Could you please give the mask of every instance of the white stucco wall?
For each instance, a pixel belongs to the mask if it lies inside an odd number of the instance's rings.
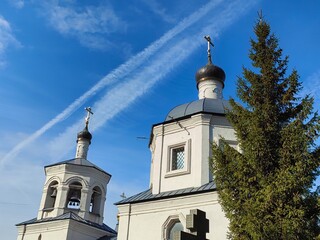
[[[67,239],[69,221],[56,221],[54,222],[53,222],[33,224],[18,226],[18,236],[17,240],[37,240],[41,233],[41,239],[49,239],[47,240],[56,239]],[[25,234],[24,231],[24,227],[25,229]]]
[[[236,137],[233,129],[224,116],[217,116],[210,114],[204,114],[200,113],[189,118],[174,122],[158,125],[153,128],[153,136],[150,147],[152,155],[150,175],[150,184],[153,195],[162,192],[192,187],[198,187],[211,181],[211,176],[209,168],[209,159],[211,156],[211,147],[212,142],[218,142],[222,137],[236,145]],[[185,145],[185,168],[181,170],[170,171],[170,147],[180,145]]]
[[[130,240],[153,239],[158,239],[165,240],[166,238],[164,231],[165,225],[169,217],[178,218],[184,227],[184,231],[188,231],[186,228],[186,217],[190,212],[191,209],[199,209],[206,212],[207,216],[206,216],[209,220],[209,232],[206,237],[211,240],[218,239],[220,240],[227,239],[226,234],[227,234],[228,222],[223,213],[220,205],[218,202],[218,196],[217,192],[210,192],[195,195],[183,196],[179,197],[139,203],[122,205],[118,206],[119,210],[119,225],[118,240]]]
[[[101,237],[106,235],[105,231],[90,226],[83,223],[78,222],[74,220],[66,219],[67,220],[62,220],[46,222],[31,224],[24,226],[25,225],[18,226],[18,236],[17,240],[37,240],[41,233],[41,240],[95,240]],[[25,232],[23,231],[26,227]]]
[[[223,97],[222,94],[223,85],[219,80],[207,79],[209,80],[201,81],[198,85],[198,98],[201,99],[205,98],[220,99]]]

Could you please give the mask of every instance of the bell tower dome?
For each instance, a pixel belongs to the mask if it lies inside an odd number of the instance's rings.
[[[93,114],[90,107],[88,107],[84,109],[87,111],[87,115],[85,119],[85,127],[82,131],[77,134],[77,145],[76,154],[75,158],[82,158],[86,160],[89,147],[90,143],[91,145],[92,134],[89,132],[88,127],[91,114]]]

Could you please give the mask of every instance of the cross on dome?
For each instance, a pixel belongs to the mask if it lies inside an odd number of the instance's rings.
[[[211,40],[210,35],[207,35],[203,37],[207,40],[208,46],[207,50],[208,56],[208,63],[212,64],[211,53],[211,51],[210,46],[214,47],[214,45]]]
[[[87,127],[88,127],[89,122],[91,114],[92,116],[93,114],[93,113],[91,109],[91,107],[86,107],[85,110],[87,111],[87,115],[85,119],[86,128]]]

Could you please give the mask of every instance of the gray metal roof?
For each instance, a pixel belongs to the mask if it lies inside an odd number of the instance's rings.
[[[215,99],[206,98],[198,100],[192,102],[180,105],[172,109],[167,115],[165,119],[165,121],[169,121],[175,119],[177,119],[203,112],[204,113],[209,113],[214,114],[225,115],[227,111],[227,109],[231,109],[231,107],[229,103],[229,101],[222,99]]]
[[[56,217],[47,218],[41,219],[34,218],[30,220],[17,224],[16,225],[16,226],[32,224],[40,223],[44,222],[48,222],[53,221],[70,219],[98,228],[114,235],[118,234],[117,233],[117,232],[105,224],[100,225],[96,223],[89,221],[86,220],[82,218],[75,213],[71,212],[66,212],[68,213],[65,213]]]
[[[182,189],[164,192],[157,194],[152,194],[151,188],[142,192],[130,197],[115,203],[115,205],[120,205],[130,203],[135,203],[149,201],[157,200],[167,198],[179,197],[180,196],[195,194],[199,194],[205,192],[214,191],[216,190],[216,186],[214,182],[210,182],[208,183],[203,185],[199,187],[189,188]]]
[[[45,168],[53,166],[65,164],[74,165],[79,165],[83,166],[90,167],[94,168],[102,172],[111,177],[111,174],[108,173],[102,169],[97,166],[86,159],[82,158],[75,158],[73,159],[67,160],[56,163],[49,165],[45,166]]]

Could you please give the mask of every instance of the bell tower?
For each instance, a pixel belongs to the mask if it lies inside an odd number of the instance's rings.
[[[115,231],[104,224],[103,223],[104,207],[106,199],[107,185],[111,177],[111,175],[87,160],[87,156],[90,143],[91,145],[92,135],[88,129],[90,117],[93,114],[90,108],[86,108],[87,113],[84,129],[77,134],[77,145],[75,158],[50,165],[44,167],[46,178],[43,190],[39,211],[36,219],[34,218],[32,228],[36,222],[40,224],[37,230],[44,239],[93,239],[84,236],[92,234],[92,237],[115,236]],[[23,238],[23,240],[34,239],[32,236],[28,237],[28,232],[22,232],[21,236],[19,227],[26,224],[22,223],[17,225],[19,232],[18,240]],[[84,227],[75,228],[74,224],[78,225],[85,224],[90,227],[90,231],[80,233]],[[62,222],[70,222],[72,219],[73,225],[63,226]],[[50,226],[44,229],[40,223],[45,223]],[[65,232],[61,238],[56,236],[56,234],[61,234]]]

